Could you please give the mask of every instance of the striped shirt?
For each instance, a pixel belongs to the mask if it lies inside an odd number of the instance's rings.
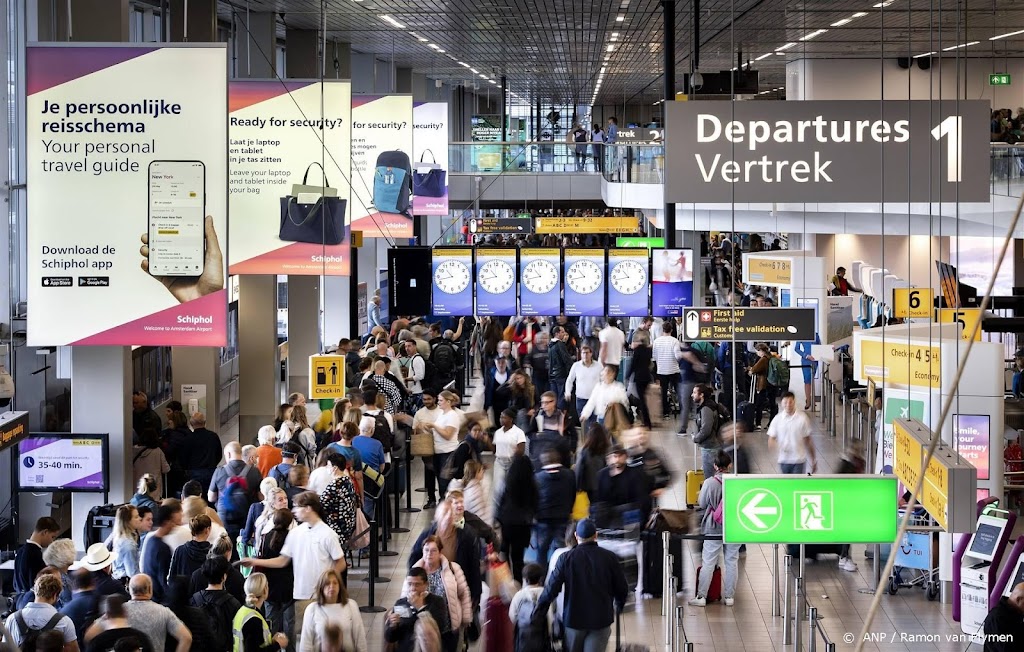
[[[680,349],[680,342],[675,338],[670,335],[663,334],[654,340],[652,356],[656,364],[656,373],[659,375],[670,375],[679,373],[680,369],[677,355],[678,356]]]

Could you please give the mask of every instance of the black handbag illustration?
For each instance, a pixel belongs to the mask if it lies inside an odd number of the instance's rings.
[[[431,150],[425,149],[421,155],[420,162],[414,166],[413,175],[413,195],[423,197],[443,197],[446,189],[446,171],[439,166]],[[431,162],[424,162],[424,156],[428,151],[431,155]]]
[[[281,214],[279,232],[279,238],[284,241],[328,245],[337,245],[343,242],[345,235],[345,214],[347,207],[347,199],[339,198],[337,189],[330,187],[321,163],[311,163],[303,176],[301,184],[293,184],[291,194],[280,198]],[[314,166],[319,167],[323,174],[323,186],[313,186],[307,184],[310,171]]]

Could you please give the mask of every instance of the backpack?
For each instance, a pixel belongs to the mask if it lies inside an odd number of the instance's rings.
[[[379,212],[399,214],[408,214],[411,206],[412,180],[412,167],[408,154],[397,150],[381,152],[377,157],[373,183],[373,203]]]
[[[699,341],[701,342],[695,342],[690,345],[691,350],[698,358],[705,367],[705,372],[698,372],[694,369],[694,374],[698,382],[707,382],[713,379],[716,361],[715,352],[713,345],[707,342]]]
[[[431,353],[431,359],[435,368],[435,374],[439,381],[449,381],[455,377],[458,366],[458,356],[454,345],[447,341],[442,341],[436,345]]]
[[[722,526],[724,519],[724,493],[723,498],[719,500],[718,504],[715,507],[712,512],[712,519],[717,525]],[[715,478],[719,483],[721,487],[722,481],[720,477],[716,475]]]
[[[394,446],[394,437],[391,428],[383,411],[381,411],[373,416],[375,423],[373,438],[382,444],[385,453],[391,452]]]
[[[228,603],[232,596],[224,591],[212,597],[208,593],[204,594],[200,593],[202,604],[199,608],[205,616],[212,633],[213,650],[207,652],[217,652],[231,649],[233,641],[232,622],[235,616],[235,611],[231,610]]]
[[[433,389],[437,390],[442,389],[438,386],[438,373],[437,368],[433,361],[425,358],[421,355],[417,353],[410,360],[410,366],[417,356],[424,362],[424,377],[420,382],[421,388],[425,390],[429,389]]]
[[[22,652],[35,652],[36,648],[37,640],[42,633],[53,630],[64,616],[62,613],[56,613],[41,629],[33,629],[29,627],[23,617],[22,611],[18,610],[14,615],[20,632],[22,635],[21,648]]]
[[[790,381],[790,370],[787,362],[778,357],[773,356],[769,359],[767,374],[767,382],[774,387],[788,388]]]
[[[225,470],[229,476],[224,489],[218,499],[217,510],[226,523],[245,523],[251,503],[248,493],[247,476],[252,467],[247,463],[240,473],[236,474],[226,465]]]
[[[533,617],[539,595],[521,604],[514,625],[514,648],[516,652],[545,652],[552,649],[546,616],[537,618]]]

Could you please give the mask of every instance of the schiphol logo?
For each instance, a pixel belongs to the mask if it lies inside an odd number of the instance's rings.
[[[27,468],[33,468],[35,465],[35,461],[34,457],[30,456],[26,456],[23,461],[24,466]]]

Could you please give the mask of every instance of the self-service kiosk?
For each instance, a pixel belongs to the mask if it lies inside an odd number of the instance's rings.
[[[966,634],[976,634],[982,631],[984,621],[991,607],[991,592],[996,583],[999,565],[1012,528],[1012,520],[1005,517],[1006,513],[999,510],[988,509],[978,519],[975,530],[958,561],[960,568],[960,621],[962,631]]]

